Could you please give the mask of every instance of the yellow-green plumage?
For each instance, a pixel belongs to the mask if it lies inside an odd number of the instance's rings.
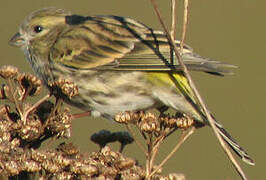
[[[190,87],[176,59],[170,57],[170,47],[164,32],[154,30],[132,19],[115,16],[84,16],[74,15],[64,10],[53,8],[49,8],[34,12],[27,17],[21,26],[19,32],[11,39],[10,43],[14,45],[22,48],[29,62],[36,73],[46,84],[51,81],[61,78],[71,79],[79,87],[79,94],[71,99],[65,99],[66,102],[87,111],[89,110],[104,117],[112,119],[118,112],[145,110],[167,106],[194,119],[203,125],[208,123],[192,92]],[[212,61],[195,54],[191,48],[185,45],[182,53],[182,57],[189,70],[201,71],[218,75],[231,74],[230,68],[236,67],[235,66],[216,61]],[[217,121],[216,123],[219,132],[234,151],[246,162],[250,164],[254,164],[252,160],[249,156],[235,141]],[[179,47],[179,40],[175,43]]]

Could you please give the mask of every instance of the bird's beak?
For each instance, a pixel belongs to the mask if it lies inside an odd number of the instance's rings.
[[[12,46],[20,47],[23,46],[25,44],[25,40],[21,35],[20,33],[17,33],[10,39],[9,44]]]

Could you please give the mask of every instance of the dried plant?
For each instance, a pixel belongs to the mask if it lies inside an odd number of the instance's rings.
[[[162,167],[166,162],[180,146],[184,141],[184,140],[188,138],[190,134],[194,131],[195,127],[200,127],[201,125],[196,122],[192,119],[184,114],[177,113],[176,115],[172,116],[168,113],[167,115],[162,112],[159,117],[149,112],[147,113],[141,112],[127,112],[116,114],[115,121],[125,124],[127,128],[134,137],[135,135],[130,125],[134,125],[140,132],[142,136],[146,142],[146,148],[139,142],[135,136],[135,139],[139,148],[143,151],[146,156],[146,178],[149,179],[162,168]],[[178,142],[176,146],[168,156],[157,166],[154,161],[159,150],[160,146],[165,139],[171,134],[180,128],[182,132],[181,138],[182,136],[181,141]]]
[[[68,144],[62,143],[55,149],[45,148],[39,149],[43,142],[52,138],[69,138],[71,135],[71,124],[74,117],[70,114],[70,110],[63,105],[59,98],[61,96],[67,96],[70,98],[78,93],[78,90],[74,83],[65,80],[61,80],[51,83],[51,87],[57,91],[55,103],[50,100],[50,94],[46,95],[34,104],[30,103],[31,99],[27,97],[35,96],[39,97],[41,93],[42,85],[41,81],[33,75],[28,73],[21,73],[15,66],[2,66],[0,69],[0,76],[5,82],[2,86],[0,92],[1,103],[0,112],[0,178],[35,179],[33,178],[45,179],[143,179],[147,178],[156,180],[163,179],[169,179],[185,180],[184,174],[176,174],[162,175],[162,165],[158,166],[154,165],[154,160],[161,142],[176,129],[182,129],[186,128],[194,123],[191,119],[181,115],[171,117],[162,115],[158,118],[154,115],[150,113],[138,112],[127,112],[116,115],[116,121],[126,124],[133,124],[137,126],[142,133],[146,140],[149,151],[146,152],[147,156],[147,164],[145,168],[138,164],[136,160],[123,156],[122,151],[127,144],[131,144],[134,140],[128,132],[112,132],[105,130],[96,133],[91,136],[91,140],[100,146],[100,152],[81,153],[79,149],[70,143]],[[121,145],[118,153],[113,151],[106,145],[112,142],[119,142]]]

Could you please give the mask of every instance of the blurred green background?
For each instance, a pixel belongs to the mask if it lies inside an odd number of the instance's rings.
[[[207,0],[203,1],[190,1],[190,20],[187,34],[186,43],[193,47],[195,51],[204,56],[234,64],[240,67],[236,71],[236,75],[223,78],[210,76],[202,73],[192,73],[201,93],[209,107],[216,117],[251,155],[255,160],[257,166],[253,167],[240,162],[244,170],[249,178],[260,180],[264,179],[266,145],[265,140],[265,128],[266,122],[264,114],[265,110],[266,90],[265,80],[266,72],[265,67],[266,63],[264,52],[266,48],[266,38],[265,11],[266,1],[250,0]],[[0,46],[1,50],[0,59],[0,65],[11,64],[19,67],[21,71],[31,71],[21,51],[8,45],[8,40],[17,30],[24,17],[31,12],[40,8],[53,6],[67,9],[78,14],[88,15],[101,14],[111,14],[130,17],[138,20],[155,29],[161,29],[149,0],[93,0],[87,1],[45,0],[7,1],[2,0],[0,10],[0,20],[1,24],[0,33]],[[223,152],[211,129],[207,127],[199,130],[186,142],[164,168],[164,173],[175,172],[184,173],[189,180],[217,179],[222,180],[229,180],[240,179]],[[113,131],[124,130],[124,126],[106,120],[85,118],[74,121],[72,142],[81,147],[83,151],[94,151],[99,148],[88,139],[92,133],[104,129]],[[178,137],[175,132],[161,148],[158,159],[163,159],[176,142]],[[170,0],[157,0],[164,17],[169,25],[170,19]],[[137,145],[133,144],[126,147],[125,153],[129,156],[139,159],[142,164],[144,157],[137,149]],[[118,144],[112,148],[117,149]],[[183,9],[179,6],[178,11]],[[180,6],[181,1],[177,1]]]

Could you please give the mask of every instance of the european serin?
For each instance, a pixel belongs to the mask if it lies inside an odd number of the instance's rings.
[[[11,44],[22,48],[28,60],[36,74],[42,79],[45,84],[60,78],[65,78],[70,79],[78,86],[79,94],[69,99],[65,99],[66,102],[83,110],[90,111],[101,116],[112,119],[118,112],[145,110],[166,106],[174,109],[178,112],[183,113],[204,125],[209,125],[203,112],[195,98],[185,77],[184,77],[177,60],[171,61],[170,52],[170,47],[164,32],[154,30],[132,19],[116,16],[107,16],[103,15],[93,16],[84,16],[76,15],[62,9],[50,8],[39,10],[30,14],[24,21],[20,27],[19,31],[10,41]],[[216,61],[212,61],[195,54],[189,46],[185,45],[182,54],[184,62],[189,70],[201,71],[213,74],[220,75],[231,73],[229,69],[235,66]],[[217,128],[224,139],[237,154],[248,164],[255,164],[249,156],[237,143],[217,121],[216,123]],[[179,40],[175,45],[180,46]]]

